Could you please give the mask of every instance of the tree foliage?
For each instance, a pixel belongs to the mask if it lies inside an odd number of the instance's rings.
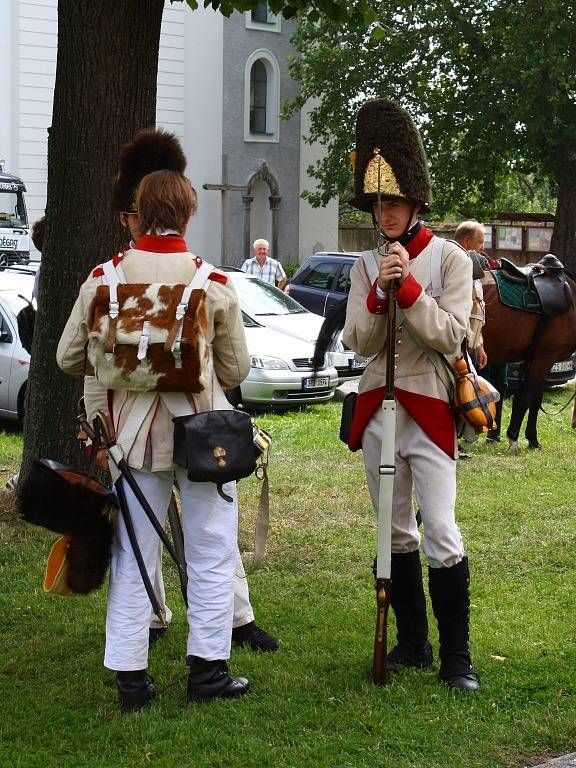
[[[383,1],[373,3],[378,15],[379,39],[368,29],[343,26],[330,20],[301,22],[293,40],[300,55],[292,61],[292,72],[301,84],[301,96],[288,108],[288,112],[314,98],[310,140],[321,140],[329,152],[313,169],[322,191],[307,195],[313,204],[323,204],[347,187],[351,175],[347,159],[354,142],[354,120],[359,104],[372,97],[391,97],[407,108],[419,124],[429,158],[434,190],[434,213],[475,211],[479,216],[492,214],[511,178],[527,177],[553,186],[561,196],[576,187],[576,9],[558,0],[528,0],[517,4],[502,0]]]
[[[326,18],[341,24],[347,23],[364,26],[377,21],[377,14],[368,0],[356,0],[355,2],[319,0],[308,2],[304,0],[270,0],[267,4],[273,13],[281,14],[286,18],[291,18],[297,16],[305,17],[309,22],[315,22],[322,18]],[[256,9],[262,3],[257,0],[203,0],[204,8],[211,7],[228,17],[235,11],[248,11]],[[199,8],[199,2],[195,0],[185,0],[192,10]]]

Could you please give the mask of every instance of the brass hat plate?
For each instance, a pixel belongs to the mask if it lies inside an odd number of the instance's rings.
[[[374,155],[368,163],[366,169],[364,177],[364,193],[386,195],[404,197],[401,191],[393,170],[389,163],[380,155],[380,149],[376,147],[374,150]]]

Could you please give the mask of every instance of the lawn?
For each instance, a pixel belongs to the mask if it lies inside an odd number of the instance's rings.
[[[459,462],[458,515],[470,559],[472,579],[472,653],[483,687],[479,694],[467,695],[444,688],[436,680],[437,671],[409,671],[395,676],[387,688],[375,688],[369,679],[376,606],[370,571],[376,532],[359,454],[350,454],[337,440],[340,404],[334,403],[297,412],[260,416],[257,421],[274,436],[271,470],[271,530],[265,566],[249,579],[258,623],[281,638],[280,653],[261,655],[234,649],[230,669],[251,679],[252,692],[242,700],[185,706],[185,620],[173,567],[165,561],[169,601],[175,615],[168,633],[151,651],[150,668],[162,697],[149,712],[124,717],[118,712],[113,674],[102,667],[105,589],[87,598],[59,598],[41,593],[43,565],[53,536],[15,521],[10,493],[0,497],[0,605],[4,619],[0,641],[1,716],[0,721],[0,765],[18,768],[110,768],[120,766],[327,768],[419,768],[527,766],[576,747],[576,558],[573,481],[576,433],[570,429],[571,406],[561,416],[539,416],[541,449],[510,456],[502,445],[485,446],[483,439],[471,447],[472,459]],[[0,436],[0,486],[17,467],[21,444],[18,434]],[[251,515],[246,512],[256,505],[257,483],[252,479],[241,482],[242,541],[249,544]],[[569,399],[569,388],[548,392],[546,408],[555,410]],[[431,613],[432,643],[437,650],[437,635]]]

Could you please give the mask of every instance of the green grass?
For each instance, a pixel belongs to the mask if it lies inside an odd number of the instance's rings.
[[[258,416],[258,422],[274,436],[271,470],[271,530],[265,567],[249,578],[258,623],[281,637],[282,647],[278,654],[257,655],[245,650],[233,650],[231,669],[250,678],[253,690],[244,700],[185,707],[185,619],[172,566],[166,561],[167,585],[174,618],[168,634],[151,652],[150,669],[163,697],[147,714],[120,716],[112,674],[102,667],[105,589],[87,598],[59,598],[42,594],[42,570],[53,535],[15,522],[8,493],[0,499],[0,604],[3,620],[0,638],[0,765],[20,768],[132,766],[321,768],[372,767],[419,768],[524,766],[576,748],[576,682],[574,472],[575,432],[570,429],[571,407],[559,416],[539,416],[542,450],[510,456],[503,445],[485,446],[483,439],[469,449],[473,458],[458,463],[459,485],[458,516],[470,558],[472,577],[472,653],[484,689],[475,696],[446,690],[436,679],[437,671],[411,671],[395,676],[388,688],[375,688],[369,680],[376,606],[370,571],[376,532],[359,454],[350,454],[337,440],[340,405],[335,403],[292,413]],[[241,482],[242,542],[249,544],[258,488],[254,479]],[[0,483],[16,470],[21,446],[18,436],[0,437]],[[567,401],[569,390],[555,390],[546,396],[549,408]],[[432,644],[437,648],[437,632],[431,619]]]

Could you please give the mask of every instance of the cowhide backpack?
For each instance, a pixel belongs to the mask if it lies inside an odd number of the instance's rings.
[[[137,391],[200,392],[210,385],[212,377],[212,359],[211,346],[207,339],[206,285],[214,268],[200,259],[196,260],[197,270],[191,284],[127,283],[120,261],[114,259],[102,265],[104,285],[98,285],[89,321],[88,356],[98,382],[107,389],[127,389]]]

